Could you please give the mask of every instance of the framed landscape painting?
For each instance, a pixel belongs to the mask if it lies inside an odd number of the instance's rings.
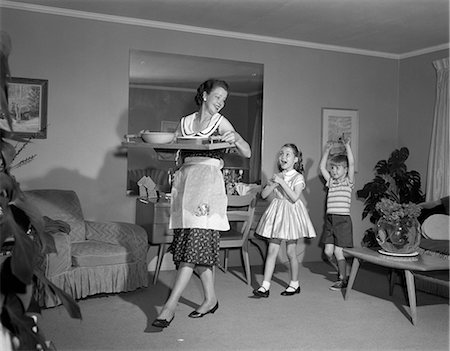
[[[11,77],[8,81],[8,103],[9,111],[12,121],[12,131],[10,128],[6,119],[0,119],[0,128],[14,132],[14,134],[23,137],[45,139],[47,136],[47,110],[48,88],[48,80]]]
[[[358,150],[359,128],[359,119],[358,110],[348,109],[324,108],[322,110],[322,151],[329,140],[333,145],[329,157],[341,153],[345,155],[346,151],[344,146],[341,140],[350,138],[350,145],[354,156],[355,164],[355,171],[358,171]]]

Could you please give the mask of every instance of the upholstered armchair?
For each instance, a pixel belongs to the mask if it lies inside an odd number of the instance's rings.
[[[66,190],[47,189],[25,191],[25,195],[40,211],[42,215],[54,220],[62,220],[70,226],[70,233],[59,232],[53,235],[58,253],[46,255],[43,268],[46,276],[50,281],[76,299],[82,298],[99,293],[115,293],[134,290],[148,285],[148,276],[146,259],[148,244],[147,234],[143,228],[135,224],[119,222],[98,222],[88,221],[84,219],[78,196],[74,191]],[[41,287],[37,295],[39,305],[47,307],[55,306],[61,303]]]

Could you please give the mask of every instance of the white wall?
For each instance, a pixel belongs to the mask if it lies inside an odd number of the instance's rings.
[[[9,33],[14,43],[10,63],[12,76],[49,79],[48,116],[48,139],[35,141],[28,151],[39,155],[30,165],[17,169],[15,174],[24,189],[53,187],[74,189],[80,198],[87,219],[134,221],[134,199],[125,196],[127,163],[125,158],[114,155],[127,129],[129,49],[149,50],[263,63],[264,67],[263,145],[262,156],[263,177],[270,177],[274,169],[276,152],[285,142],[294,142],[302,149],[306,168],[307,189],[305,195],[312,220],[319,234],[323,223],[325,191],[318,174],[318,165],[321,154],[321,107],[358,109],[360,118],[359,171],[356,177],[356,189],[360,189],[373,176],[372,169],[376,162],[390,153],[398,145],[398,61],[389,59],[202,35],[7,9],[2,9],[1,28]],[[352,208],[352,217],[354,222],[355,244],[359,245],[362,233],[369,224],[361,221],[362,203],[354,196]],[[304,252],[304,261],[321,260],[317,239],[307,246],[299,245],[299,252]]]

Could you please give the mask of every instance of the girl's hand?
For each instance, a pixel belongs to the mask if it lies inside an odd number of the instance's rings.
[[[225,142],[227,142],[231,144],[235,144],[240,138],[239,134],[237,132],[233,131],[227,131],[221,136],[221,140]]]
[[[277,184],[282,184],[280,183],[284,181],[284,180],[280,173],[276,174],[274,174],[272,178],[272,181]]]
[[[267,182],[267,186],[272,187],[276,186],[278,185],[271,180],[273,179],[269,179]]]

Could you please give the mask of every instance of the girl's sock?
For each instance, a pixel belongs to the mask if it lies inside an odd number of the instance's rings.
[[[270,282],[266,281],[263,281],[263,282],[261,286],[258,290],[262,292],[268,291],[270,288]]]
[[[288,292],[292,292],[296,291],[299,286],[299,281],[293,281],[291,280],[287,289],[285,290]]]

